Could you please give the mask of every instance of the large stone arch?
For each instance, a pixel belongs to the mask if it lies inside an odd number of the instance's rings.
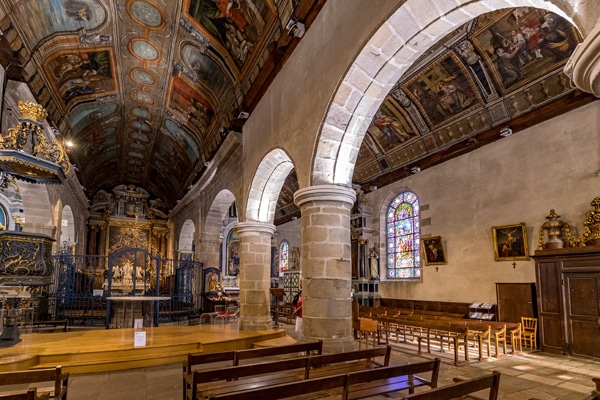
[[[574,10],[576,1],[520,0],[500,0],[492,2],[485,0],[473,1],[460,5],[452,1],[423,2],[422,0],[407,0],[381,24],[359,53],[341,81],[333,97],[325,116],[318,139],[312,167],[311,185],[332,184],[350,186],[357,156],[365,133],[374,115],[387,95],[399,79],[418,58],[437,41],[461,25],[482,14],[502,8],[525,6],[547,9],[560,15],[573,23],[573,14],[566,15]]]
[[[267,223],[273,223],[278,197],[285,180],[294,167],[294,163],[285,151],[281,149],[274,149],[267,154],[262,161],[257,169],[252,181],[249,191],[245,216],[247,221]]]
[[[231,191],[224,189],[217,194],[212,202],[205,219],[202,233],[202,237],[200,241],[202,248],[199,254],[203,263],[205,268],[210,267],[219,268],[219,261],[221,240],[220,236],[224,218],[229,208],[236,200],[234,195]]]
[[[57,207],[60,211],[56,213],[59,219],[60,233],[60,239],[59,244],[60,246],[67,245],[73,245],[77,243],[79,239],[76,235],[75,222],[73,211],[69,205],[62,206],[61,202],[58,202]]]
[[[187,219],[183,224],[180,230],[178,244],[178,252],[191,252],[195,248],[194,243],[194,237],[196,228],[194,223],[191,219]]]

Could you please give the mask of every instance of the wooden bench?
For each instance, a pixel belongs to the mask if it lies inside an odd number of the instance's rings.
[[[463,396],[468,396],[479,391],[489,389],[488,400],[496,400],[498,397],[500,377],[500,372],[494,371],[491,375],[467,380],[415,394],[411,394],[403,398],[406,400],[447,400],[459,398]]]
[[[37,396],[37,388],[31,388],[27,390],[11,393],[4,394],[0,393],[0,400],[45,400],[49,399],[48,393]]]
[[[193,373],[194,371],[230,366],[230,367],[237,366],[244,360],[257,359],[272,357],[278,357],[280,358],[291,355],[296,356],[302,353],[306,356],[310,355],[311,353],[322,354],[323,341],[319,340],[320,341],[273,347],[268,347],[228,351],[215,353],[208,353],[188,354],[188,358],[187,363],[183,365],[183,393],[184,399],[189,394],[193,383]]]
[[[600,400],[600,378],[592,378],[592,379],[595,384],[595,389],[591,391],[591,394],[585,397],[583,400]],[[532,400],[538,400],[536,399],[529,399]]]
[[[197,399],[226,394],[235,392],[310,379],[316,377],[331,376],[387,366],[391,355],[391,346],[334,354],[311,356],[224,368],[210,370],[194,371],[191,388],[188,392],[188,399]],[[375,357],[383,357],[383,362],[376,362]]]
[[[53,398],[57,400],[67,400],[67,394],[69,373],[64,373],[61,366],[57,366],[56,368],[36,369],[32,370],[9,372],[0,373],[0,386],[10,385],[35,384],[46,382],[53,382],[53,387],[41,388],[37,385],[39,392],[49,392]]]
[[[212,400],[266,400],[301,397],[303,399],[324,398],[333,397],[337,399],[348,400],[360,399],[405,390],[413,393],[415,387],[422,386],[436,387],[439,374],[440,360],[430,361],[390,366],[367,370],[307,379],[303,381],[298,381],[233,392],[224,393],[208,397]],[[431,378],[427,379],[416,375],[422,373],[431,373]]]

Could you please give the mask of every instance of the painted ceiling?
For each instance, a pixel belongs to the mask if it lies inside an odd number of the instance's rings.
[[[76,143],[69,156],[90,199],[100,190],[110,191],[119,184],[139,185],[170,209],[200,176],[230,130],[242,130],[244,113],[251,111],[299,40],[289,35],[285,25],[293,17],[304,22],[308,30],[325,0],[0,0],[0,61],[11,79],[26,81],[35,97],[49,112],[48,119],[64,138]],[[533,8],[502,9],[479,17],[458,28],[430,48],[400,79],[376,113],[360,148],[353,177],[356,188],[367,192],[501,138],[499,130],[508,126],[515,132],[580,103],[562,69],[580,39],[575,29],[557,15]],[[293,171],[282,188],[275,220],[276,225],[300,215],[292,196],[299,186]]]
[[[75,144],[69,155],[78,170],[78,177],[90,198],[100,190],[108,191],[120,184],[133,184],[143,188],[170,208],[198,178],[230,130],[241,130],[243,123],[240,113],[251,111],[273,76],[278,64],[287,58],[298,40],[288,34],[287,23],[292,19],[303,21],[308,28],[322,6],[322,2],[315,0],[76,0],[0,0],[0,10],[4,16],[0,22],[0,60],[10,78],[27,82],[37,100],[49,113],[48,120],[62,136]]]
[[[387,96],[373,119],[363,140],[356,162],[353,178],[355,189],[366,193],[500,139],[509,132],[515,133],[593,99],[572,89],[569,79],[561,70],[580,40],[578,33],[566,20],[552,13],[532,8],[512,8],[485,14],[467,23],[449,34],[433,46],[405,73]],[[290,200],[298,187],[296,175],[292,173],[284,185],[276,213],[276,225],[300,216],[298,208]]]

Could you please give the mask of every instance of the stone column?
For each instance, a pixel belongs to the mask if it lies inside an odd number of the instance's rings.
[[[350,188],[333,185],[319,185],[298,190],[293,198],[301,210],[302,220],[302,245],[303,309],[303,338],[307,340],[323,339],[325,353],[335,353],[356,349],[352,333],[351,266],[350,213],[356,197],[355,191]]]
[[[271,237],[275,230],[275,225],[257,222],[242,222],[235,225],[236,232],[240,239],[240,330],[254,331],[272,329],[273,323],[270,314],[270,277]]]
[[[565,74],[569,76],[577,87],[583,91],[591,93],[600,98],[600,57],[597,55],[600,54],[600,21],[591,32],[587,36],[583,42],[576,48],[564,68]]]

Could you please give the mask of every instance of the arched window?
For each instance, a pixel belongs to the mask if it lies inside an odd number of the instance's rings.
[[[279,270],[280,276],[285,270],[286,272],[289,268],[289,243],[285,240],[280,245]]]
[[[2,205],[0,205],[0,230],[4,230],[8,229],[8,224],[6,211]]]
[[[420,279],[421,275],[420,234],[420,218],[418,198],[414,192],[404,192],[395,198],[389,206],[386,219],[387,229],[387,278],[396,279]]]

